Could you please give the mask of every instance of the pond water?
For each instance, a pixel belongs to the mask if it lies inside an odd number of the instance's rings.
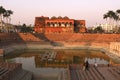
[[[67,70],[67,66],[70,64],[83,64],[84,60],[85,62],[86,57],[87,59],[90,64],[94,64],[96,62],[98,64],[108,64],[110,60],[110,58],[106,55],[100,51],[86,50],[41,50],[37,52],[31,51],[26,51],[19,53],[13,53],[9,55],[4,58],[1,58],[0,61],[3,62],[3,61],[8,62],[15,63],[13,62],[18,63],[22,63],[22,65],[23,69],[33,72],[34,76],[34,80],[40,80],[38,79],[47,80],[58,80],[59,76],[63,71]]]

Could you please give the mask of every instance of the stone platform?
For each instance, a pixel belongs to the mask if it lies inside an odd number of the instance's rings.
[[[109,66],[111,67],[105,66],[97,66],[99,67],[90,66],[88,70],[83,70],[82,66],[80,65],[71,65],[69,66],[69,70],[70,78],[68,79],[73,80],[120,80],[120,66]]]
[[[32,78],[32,73],[28,71],[22,69],[22,65],[18,63],[0,63],[0,80],[31,80]]]

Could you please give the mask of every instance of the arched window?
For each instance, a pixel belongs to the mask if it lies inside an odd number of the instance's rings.
[[[47,26],[50,27],[50,22],[47,22]]]
[[[66,27],[70,27],[70,23],[67,22],[66,25]]]
[[[63,21],[61,24],[61,27],[65,27],[65,23]]]
[[[58,26],[61,27],[61,22],[60,23],[59,21]]]
[[[57,27],[58,26],[57,22],[55,22],[54,27]]]
[[[73,25],[71,21],[70,24],[71,28]]]
[[[50,24],[50,27],[54,27],[54,25],[52,21]]]

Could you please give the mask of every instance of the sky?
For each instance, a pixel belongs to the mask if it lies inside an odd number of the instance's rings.
[[[30,25],[30,24],[34,25],[35,17],[40,16],[46,16],[50,17],[54,16],[58,17],[59,16],[63,16],[61,17],[67,16],[71,19],[82,20],[86,20],[86,26],[89,27],[90,27],[96,24],[102,24],[106,22],[107,21],[103,19],[103,15],[109,11],[110,10],[117,11],[115,10],[120,9],[120,0],[0,0],[0,6],[2,6],[6,9],[9,9],[13,11],[14,12],[12,16],[12,23],[15,24],[21,24],[26,23],[24,24]]]

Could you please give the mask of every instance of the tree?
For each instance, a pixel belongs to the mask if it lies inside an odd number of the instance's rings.
[[[120,11],[120,10],[118,10],[115,12],[111,10],[109,11],[105,14],[103,15],[103,19],[106,19],[106,21],[109,17],[109,23],[108,24],[112,26],[110,27],[116,28],[114,27],[118,24],[115,25],[113,24],[115,20],[116,24],[117,23],[119,19],[119,15],[118,14]],[[108,28],[108,27],[107,26],[107,28]]]
[[[2,22],[2,18],[5,11],[6,11],[5,8],[4,9],[1,5],[0,8],[0,17]]]
[[[115,11],[117,12],[116,13],[120,14],[120,9],[119,9]]]
[[[8,18],[10,15],[7,10],[5,13],[4,11],[3,17],[6,18],[6,23],[8,23]]]
[[[4,9],[1,5],[0,8],[0,13],[1,25],[2,28],[3,24],[3,19],[2,21],[3,17],[3,13],[6,11],[5,8]]]
[[[103,33],[104,31],[101,26],[99,26],[93,30],[95,31],[93,32],[98,33]]]
[[[7,11],[9,15],[8,18],[9,16],[9,23],[11,23],[11,16],[13,13],[13,11],[11,10],[7,10]]]
[[[103,19],[106,19],[107,21],[108,16],[109,15],[105,14],[103,15]]]
[[[0,19],[1,19],[1,24],[2,26],[1,27],[3,27],[3,22],[5,22],[3,19],[6,18],[6,22],[7,24],[4,25],[7,26],[6,28],[7,31],[11,27],[11,24],[10,24],[11,23],[11,17],[10,16],[11,16],[11,14],[13,14],[13,11],[12,10],[7,10],[1,6],[0,6]],[[9,23],[9,24],[8,24]],[[5,29],[5,28],[4,29]],[[8,28],[8,29],[7,28]]]
[[[23,24],[21,27],[21,32],[27,32],[26,29],[26,24]]]
[[[117,12],[115,13],[117,13],[119,18],[118,17],[118,21],[120,21],[120,9],[119,9],[115,11]]]
[[[110,21],[115,19],[117,15],[116,14],[114,11],[111,10],[109,11],[105,14],[103,15],[103,19],[105,19],[109,18]]]
[[[110,21],[115,19],[116,13],[113,11],[108,11],[108,13],[107,14],[110,20]]]
[[[13,15],[13,11],[9,10],[6,10],[3,14],[3,18],[7,19],[6,20],[6,30],[8,30],[8,33],[11,27],[11,17],[10,17],[12,13]]]
[[[32,32],[33,30],[31,26],[26,26],[26,24],[23,24],[21,27],[21,32],[25,32],[24,33],[28,32]]]
[[[103,15],[103,19],[105,19],[109,18],[111,22],[111,20],[117,21],[120,20],[120,15],[119,17],[120,11],[120,9],[117,9],[119,10],[115,10],[117,11],[115,12],[111,10],[107,12],[107,13]]]

